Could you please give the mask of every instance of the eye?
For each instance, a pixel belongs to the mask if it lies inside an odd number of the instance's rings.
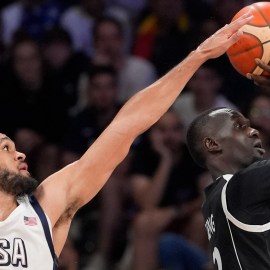
[[[237,129],[245,130],[245,129],[249,127],[249,124],[247,123],[235,123],[234,127]]]
[[[242,127],[243,126],[239,123],[235,123],[234,127],[237,129],[241,129]]]
[[[4,145],[2,149],[5,151],[8,151],[9,150],[9,146],[8,145]]]

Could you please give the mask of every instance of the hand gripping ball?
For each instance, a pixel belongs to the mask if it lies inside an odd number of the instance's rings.
[[[241,74],[245,76],[248,73],[252,73],[256,75],[270,76],[270,74],[266,72],[255,64],[255,58],[258,58],[262,60],[268,65],[270,61],[270,2],[258,2],[251,5],[247,6],[242,9],[233,17],[232,21],[233,21],[245,13],[249,11],[254,15],[253,19],[246,25],[241,28],[243,32],[242,37],[232,46],[227,50],[227,54],[231,63],[236,70]]]

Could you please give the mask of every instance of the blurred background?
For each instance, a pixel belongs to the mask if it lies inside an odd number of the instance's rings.
[[[15,141],[18,150],[26,154],[32,175],[41,181],[57,170],[79,158],[107,126],[127,99],[166,73],[219,28],[230,21],[235,13],[245,6],[256,1],[236,0],[58,0],[25,0],[13,1],[1,0],[0,5],[0,100],[1,130]],[[270,97],[233,69],[226,55],[203,65],[190,80],[180,97],[169,110],[154,126],[135,141],[128,156],[117,168],[101,192],[87,205],[78,212],[73,222],[69,237],[60,258],[60,270],[93,269],[97,270],[212,269],[211,258],[208,253],[208,241],[200,208],[203,201],[203,190],[212,180],[208,173],[194,164],[190,157],[185,144],[186,127],[200,112],[213,107],[225,106],[237,109],[251,118],[252,124],[260,130],[268,156],[270,147]]]

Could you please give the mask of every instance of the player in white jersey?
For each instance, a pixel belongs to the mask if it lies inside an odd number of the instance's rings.
[[[25,159],[25,155],[16,151],[14,143],[5,134],[0,134],[0,269],[28,269],[35,270],[56,268],[56,257],[60,254],[66,239],[72,219],[77,210],[92,199],[103,186],[117,165],[123,160],[135,138],[156,122],[168,109],[177,97],[193,74],[206,60],[220,56],[233,44],[238,40],[241,35],[240,28],[253,17],[249,14],[245,14],[237,20],[222,28],[212,36],[206,40],[183,61],[156,82],[134,96],[123,106],[112,122],[79,160],[69,165],[45,179],[37,188],[35,180],[30,177]],[[34,194],[30,197],[26,195]]]

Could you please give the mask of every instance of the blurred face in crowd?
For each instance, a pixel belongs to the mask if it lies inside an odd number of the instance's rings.
[[[17,75],[22,81],[26,82],[30,82],[35,81],[40,79],[41,73],[41,58],[38,46],[33,42],[29,41],[25,41],[18,44],[17,44],[13,51],[13,61],[14,69]]]
[[[188,84],[188,85],[190,89],[197,97],[204,98],[209,97],[214,95],[215,96],[219,90],[222,84],[222,82],[221,78],[217,72],[212,68],[206,67],[201,67],[195,74],[192,78]]]
[[[109,57],[109,58],[113,58],[115,54],[116,55],[118,56],[118,55],[123,52],[123,38],[120,30],[117,25],[112,22],[106,21],[101,23],[100,23],[97,28],[95,39],[95,48],[98,53],[103,54]]]
[[[270,97],[264,96],[258,96],[258,97],[254,99],[251,106],[249,118],[250,117],[251,124],[260,130],[261,129],[269,134],[270,134]]]
[[[55,42],[45,46],[43,52],[44,50],[44,57],[46,61],[51,67],[56,68],[54,69],[60,68],[64,65],[71,56],[72,52],[72,49],[70,45],[66,43],[62,42]]]
[[[89,81],[88,89],[88,93],[91,104],[100,109],[100,110],[105,109],[110,109],[112,105],[113,106],[115,105],[117,96],[117,85],[116,78],[110,74],[106,73],[101,73],[92,77]]]
[[[263,145],[266,149],[266,153],[265,157],[269,158],[270,154],[270,97],[262,95],[255,98],[252,103],[251,106],[249,113],[249,118],[251,122],[252,126],[253,126],[259,130]]]
[[[153,127],[150,132],[158,132],[164,145],[173,151],[178,150],[180,145],[183,144],[185,136],[182,124],[178,116],[175,112],[171,111],[169,111],[163,115],[160,119]]]

